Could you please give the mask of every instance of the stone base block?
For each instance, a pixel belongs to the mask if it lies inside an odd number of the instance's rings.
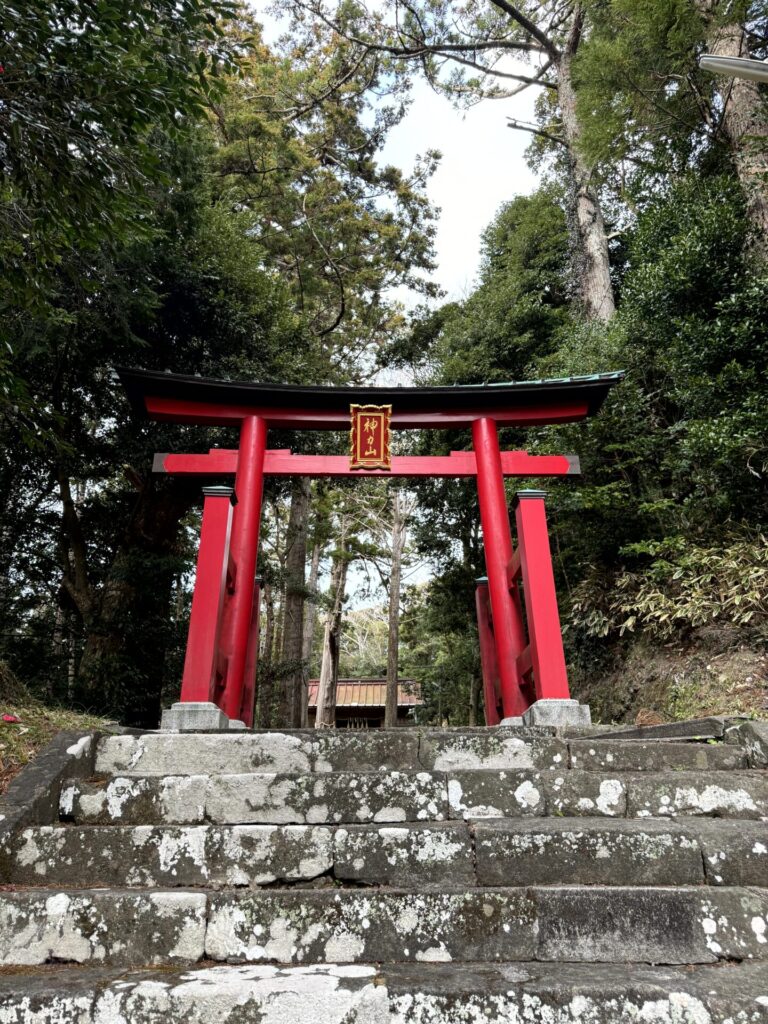
[[[591,725],[591,715],[589,706],[579,704],[576,700],[568,699],[542,699],[533,703],[523,714],[523,723],[527,726],[574,727],[582,727]]]
[[[509,716],[501,720],[499,724],[500,727],[521,727],[525,724],[522,716]]]
[[[211,702],[177,702],[169,709],[163,709],[161,723],[161,730],[171,732],[196,732],[200,731],[237,730],[245,729],[245,724],[238,720],[231,720],[218,706]]]

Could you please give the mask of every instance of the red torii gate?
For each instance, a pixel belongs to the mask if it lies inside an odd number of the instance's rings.
[[[597,412],[608,392],[624,375],[615,373],[555,380],[428,388],[370,388],[308,387],[223,381],[152,371],[118,369],[118,374],[136,412],[152,419],[190,424],[231,426],[240,429],[238,449],[212,449],[206,454],[160,454],[155,457],[154,472],[210,478],[235,475],[234,487],[204,487],[204,509],[181,696],[182,704],[213,703],[231,719],[252,726],[258,644],[259,593],[255,580],[264,475],[477,477],[487,576],[479,582],[476,594],[487,725],[518,718],[535,702],[570,700],[542,491],[522,490],[515,497],[518,550],[513,550],[503,477],[535,477],[579,474],[578,458],[564,455],[533,456],[523,451],[500,452],[496,425],[524,427],[581,420]],[[392,429],[472,429],[473,451],[440,456],[393,456],[389,469],[351,469],[348,456],[303,455],[267,448],[267,429],[349,429],[352,405],[391,405]],[[518,582],[523,588],[528,634],[527,641]]]

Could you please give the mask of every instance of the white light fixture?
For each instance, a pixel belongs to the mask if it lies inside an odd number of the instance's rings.
[[[728,76],[742,78],[764,83],[768,83],[768,61],[764,61],[711,54],[707,54],[700,57],[699,62],[700,67],[711,72]]]

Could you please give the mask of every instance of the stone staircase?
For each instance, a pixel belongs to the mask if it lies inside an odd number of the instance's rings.
[[[375,732],[264,732],[120,735],[100,738],[91,778],[64,780],[60,788],[60,821],[14,829],[0,851],[0,1024],[168,1024],[530,1024],[749,1024],[768,1021],[768,745],[755,741],[750,726],[726,723],[703,739],[620,738],[605,731],[573,736],[545,729],[396,730]]]

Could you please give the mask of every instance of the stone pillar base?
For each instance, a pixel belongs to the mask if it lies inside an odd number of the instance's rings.
[[[588,705],[582,705],[572,699],[540,699],[533,703],[523,714],[523,723],[527,726],[572,727],[587,727],[591,725],[591,713]]]
[[[525,724],[522,716],[511,716],[502,719],[499,723],[499,727],[521,727]]]
[[[218,706],[211,702],[179,702],[173,704],[171,708],[162,710],[160,731],[175,732],[224,731],[245,729],[244,722],[237,720],[231,720]]]

